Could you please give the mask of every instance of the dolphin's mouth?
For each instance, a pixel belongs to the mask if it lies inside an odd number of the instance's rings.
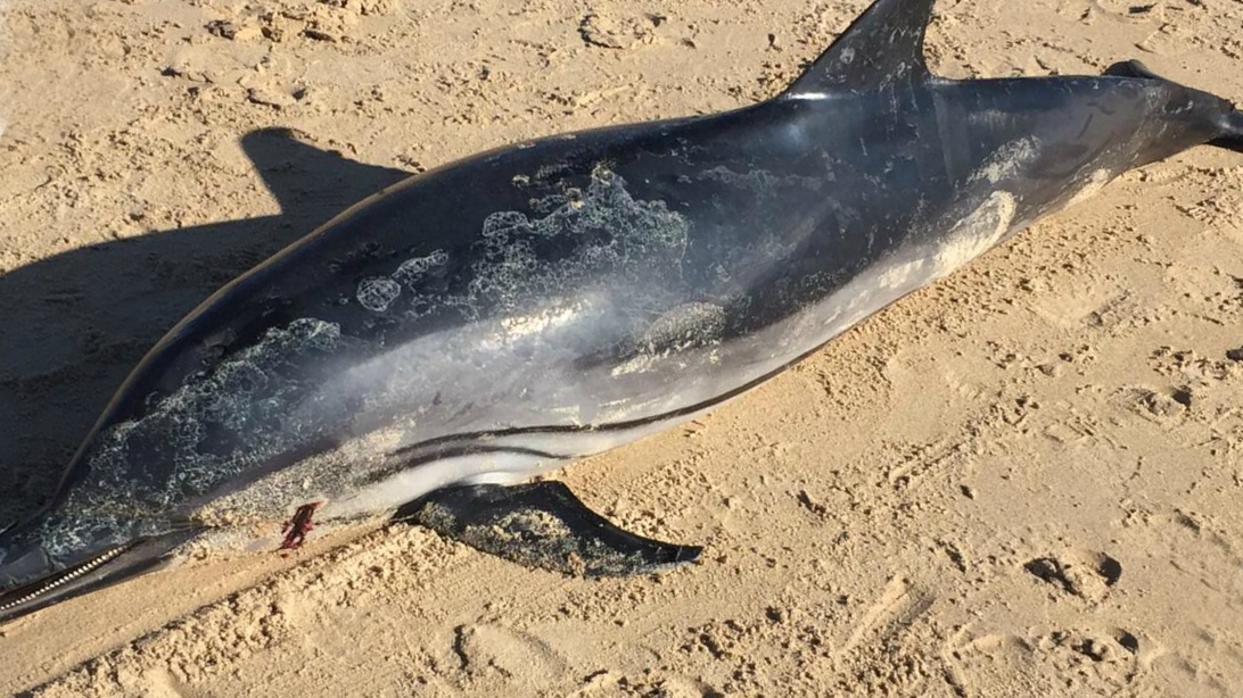
[[[200,534],[201,530],[188,528],[136,540],[120,545],[102,547],[77,563],[47,575],[0,592],[0,624],[88,592],[108,587],[131,578],[173,565],[182,560],[174,555],[175,551]],[[45,570],[51,561],[43,554],[42,561],[34,560]]]
[[[23,608],[34,604],[55,591],[95,571],[135,547],[135,544],[108,549],[96,556],[76,565],[29,584],[0,593],[0,618],[21,612]]]

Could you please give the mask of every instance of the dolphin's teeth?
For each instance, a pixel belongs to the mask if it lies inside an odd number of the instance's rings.
[[[20,597],[0,605],[0,612],[7,611],[37,599],[49,592],[94,570],[112,560],[128,550],[133,546],[123,546],[111,549],[81,565],[59,574],[36,587]]]

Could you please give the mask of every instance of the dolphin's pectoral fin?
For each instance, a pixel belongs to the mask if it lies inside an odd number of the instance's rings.
[[[573,576],[627,576],[657,572],[696,560],[703,549],[655,541],[624,531],[589,509],[562,482],[547,481],[517,486],[475,485],[439,490],[404,507],[395,518],[424,525],[447,537],[519,564],[551,570]]]

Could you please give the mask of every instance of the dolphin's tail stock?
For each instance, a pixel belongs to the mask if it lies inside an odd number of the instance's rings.
[[[1222,136],[1210,142],[1211,145],[1231,150],[1236,152],[1243,153],[1243,110],[1237,110],[1223,115],[1221,124]]]
[[[1219,113],[1215,120],[1219,136],[1209,141],[1210,145],[1238,152],[1243,152],[1243,111],[1232,106]],[[1154,72],[1139,60],[1128,60],[1113,65],[1106,70],[1105,74],[1110,76],[1151,79],[1172,82]]]

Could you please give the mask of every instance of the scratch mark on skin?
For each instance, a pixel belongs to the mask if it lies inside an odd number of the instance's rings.
[[[777,194],[780,187],[795,187],[813,191],[821,191],[823,180],[812,177],[793,175],[776,175],[765,169],[754,169],[742,174],[723,165],[702,172],[696,178],[702,181],[715,181],[737,188],[754,190],[758,193],[771,196]]]
[[[973,212],[956,223],[935,250],[895,263],[878,276],[878,285],[883,288],[894,289],[909,287],[912,282],[922,283],[927,279],[943,278],[985,252],[1002,240],[1009,231],[1014,220],[1017,206],[1015,197],[1008,192],[998,191],[993,193]]]
[[[993,184],[997,184],[1015,175],[1025,166],[1031,163],[1039,154],[1039,141],[1034,137],[1028,137],[1013,141],[999,148],[979,170],[972,176],[970,181],[975,182],[986,180]]]
[[[1067,208],[1075,206],[1088,200],[1094,197],[1102,191],[1113,179],[1113,174],[1108,170],[1104,169],[1100,169],[1093,172],[1089,179],[1075,195],[1070,199],[1066,205]]]

